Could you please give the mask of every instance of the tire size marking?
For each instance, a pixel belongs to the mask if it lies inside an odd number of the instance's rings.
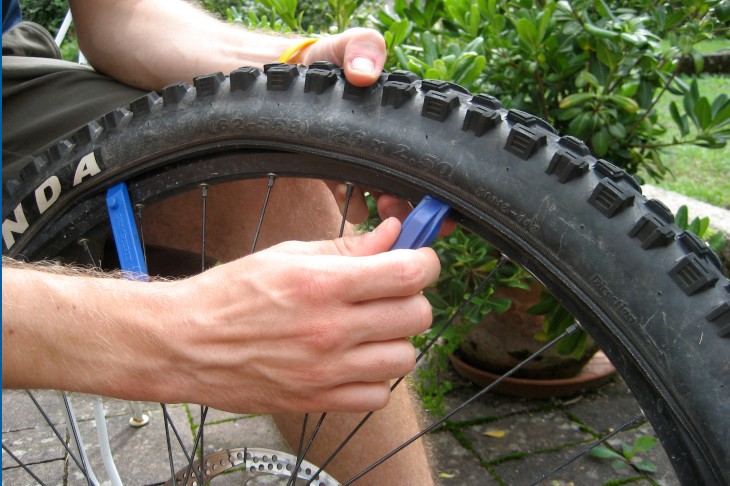
[[[211,134],[220,134],[228,132],[269,133],[273,132],[293,138],[301,138],[306,133],[308,128],[306,120],[302,120],[294,118],[261,118],[254,120],[246,120],[239,118],[234,118],[230,119],[217,119],[210,122],[208,126]]]
[[[427,172],[435,174],[443,178],[448,178],[452,173],[454,168],[450,163],[442,161],[435,155],[426,153],[422,154],[413,154],[411,148],[407,145],[400,143],[393,146],[389,146],[384,142],[374,139],[372,144],[385,147],[383,152],[419,168]]]
[[[497,209],[503,214],[507,216],[528,231],[532,233],[538,233],[541,227],[528,214],[515,210],[510,204],[488,190],[483,188],[480,188],[475,191],[475,195]]]
[[[15,207],[12,213],[2,221],[2,234],[4,247],[7,251],[15,244],[16,234],[22,236],[30,227],[28,215],[41,215],[57,202],[62,193],[80,184],[86,179],[94,177],[102,171],[96,157],[93,152],[82,157],[73,164],[62,169],[39,184],[31,195],[24,198],[22,202]]]

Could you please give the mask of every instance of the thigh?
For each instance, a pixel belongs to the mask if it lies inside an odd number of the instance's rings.
[[[18,56],[3,56],[2,81],[3,102],[2,117],[3,179],[17,177],[19,168],[16,163],[21,157],[35,153],[48,145],[116,108],[127,105],[146,92],[122,84],[93,70],[89,67],[55,59]]]
[[[342,217],[331,192],[323,182],[318,180],[280,178],[275,181],[256,248],[258,250],[286,240],[309,241],[336,238],[339,234]],[[211,186],[206,197],[206,254],[223,262],[232,260],[248,254],[252,246],[267,189],[267,179],[239,181]],[[145,241],[152,245],[199,253],[201,249],[203,227],[202,220],[202,193],[197,189],[144,209],[144,229]],[[351,225],[346,225],[346,234],[353,234],[354,230]]]

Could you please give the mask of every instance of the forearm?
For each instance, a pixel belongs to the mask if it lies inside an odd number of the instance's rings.
[[[170,83],[183,80],[190,82],[196,76],[218,71],[228,72],[241,66],[258,66],[275,61],[290,46],[297,43],[300,39],[257,33],[217,20],[194,5],[180,0],[71,0],[71,4],[81,49],[96,69],[127,84],[144,89],[159,89]]]
[[[3,264],[2,306],[3,310],[2,339],[3,386],[11,388],[52,388],[94,393],[125,398],[150,397],[169,398],[163,386],[155,381],[169,368],[169,354],[164,347],[168,331],[163,321],[153,319],[154,314],[164,315],[165,299],[154,284],[79,275],[63,275],[26,268],[15,268]]]

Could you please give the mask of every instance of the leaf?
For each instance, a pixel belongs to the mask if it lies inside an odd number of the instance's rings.
[[[633,464],[638,470],[643,472],[652,474],[656,473],[657,469],[656,465],[651,462],[647,460],[641,460],[634,463]]]
[[[480,55],[476,57],[474,62],[471,66],[468,71],[463,74],[458,82],[465,85],[465,87],[469,87],[468,85],[480,77],[486,65],[486,58]]]
[[[596,10],[603,18],[608,19],[613,19],[615,18],[612,11],[611,11],[609,6],[602,0],[594,0],[594,6]]]
[[[618,37],[620,34],[617,32],[601,28],[589,23],[584,23],[585,30],[593,36],[602,39],[612,39]]]
[[[409,24],[408,20],[401,20],[403,21],[396,22],[392,24],[386,33],[390,33],[392,35],[392,39],[388,46],[389,49],[400,45],[406,37]]]
[[[481,17],[478,6],[474,3],[472,3],[470,11],[468,15],[469,21],[469,30],[470,34],[474,36],[478,35],[479,29],[481,22]]]
[[[717,231],[711,235],[707,241],[709,246],[715,253],[719,253],[725,246],[725,238],[723,232]]]
[[[633,455],[641,452],[645,452],[651,449],[656,445],[658,441],[655,437],[649,436],[642,436],[637,438],[633,445],[632,449]]]
[[[684,116],[680,115],[676,102],[672,101],[669,106],[669,110],[672,117],[679,130],[681,136],[683,137],[689,134],[689,126],[688,121],[686,115]]]
[[[438,475],[439,479],[440,478],[448,479],[456,477],[456,474],[450,473],[440,472]]]
[[[560,102],[559,107],[563,109],[569,108],[578,105],[583,104],[594,99],[597,96],[593,93],[574,93],[563,98]]]
[[[675,224],[682,229],[687,229],[688,225],[688,209],[686,205],[682,205],[677,211],[675,215]]]
[[[599,80],[593,74],[589,72],[584,70],[576,78],[576,87],[581,88],[587,84],[597,89],[601,87]]]
[[[636,101],[630,98],[620,95],[610,95],[609,98],[612,101],[622,109],[630,113],[635,113],[639,110],[639,106]]]
[[[616,139],[624,139],[626,136],[626,130],[623,124],[619,123],[615,123],[608,126],[609,133]]]
[[[511,300],[508,298],[499,298],[495,299],[491,299],[490,302],[494,312],[499,313],[504,313],[510,308],[511,304]]]
[[[608,448],[604,446],[596,446],[590,450],[591,456],[601,459],[615,459],[623,461],[624,460],[623,456]]]
[[[596,48],[596,53],[599,60],[602,63],[610,70],[614,68],[621,60],[622,58],[620,53],[613,52],[610,47],[603,42],[599,42]]]
[[[515,27],[520,38],[527,44],[532,47],[537,47],[538,42],[537,35],[537,30],[535,26],[531,21],[526,18],[521,18],[516,21]]]
[[[611,143],[611,137],[606,127],[602,127],[599,131],[593,134],[591,141],[592,147],[597,156],[604,156],[608,152],[610,141]]]
[[[503,439],[506,435],[506,431],[502,430],[490,430],[483,432],[482,435],[498,439]]]
[[[710,126],[712,122],[712,113],[709,101],[706,97],[702,97],[697,100],[695,106],[695,110],[696,120],[699,128],[703,130]]]
[[[424,51],[424,61],[429,65],[433,63],[438,57],[438,48],[434,38],[430,31],[425,31],[421,36],[421,40],[423,45]]]

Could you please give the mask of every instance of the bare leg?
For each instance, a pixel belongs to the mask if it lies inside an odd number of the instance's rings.
[[[259,250],[287,240],[313,241],[338,237],[341,216],[332,195],[321,181],[301,179],[280,179],[275,182],[256,249]],[[267,180],[252,180],[217,185],[209,188],[207,200],[206,239],[206,253],[225,262],[247,255],[251,248],[266,192]],[[145,210],[145,238],[148,243],[191,252],[200,252],[202,228],[201,217],[202,200],[200,191],[192,191],[162,202]]]
[[[276,181],[257,246],[261,249],[286,240],[314,240],[338,237],[341,216],[330,191],[320,181],[281,179]],[[266,180],[256,180],[231,183],[211,187],[207,201],[206,252],[224,262],[246,255],[251,247],[266,191]],[[340,480],[348,479],[418,432],[416,409],[404,384],[395,393],[386,409],[376,413],[330,466],[326,470]],[[145,211],[145,236],[148,243],[186,251],[200,252],[202,227],[200,218],[202,205],[200,193],[193,191],[164,202]],[[361,479],[357,484],[407,484],[428,485],[432,483],[424,446],[419,440]],[[322,463],[360,420],[363,415],[343,414],[329,414],[308,458],[315,464]],[[274,417],[286,440],[296,449],[301,431],[302,414],[287,414]],[[310,418],[310,424],[316,423],[317,415]],[[353,233],[353,228],[348,226],[347,233]]]
[[[385,409],[375,412],[349,443],[344,447],[335,460],[326,467],[326,471],[339,481],[343,482],[351,478],[420,431],[417,420],[416,410],[405,384],[395,390],[389,404]],[[377,485],[390,484],[427,486],[433,484],[425,448],[422,441],[418,440],[360,479],[355,483],[365,485]],[[307,456],[308,460],[316,465],[322,464],[350,432],[363,416],[354,414],[328,414],[324,421],[321,429]],[[275,421],[284,436],[296,450],[301,431],[302,416],[298,414],[274,415]],[[305,440],[309,439],[309,433],[321,415],[315,414],[309,417],[308,430]]]

